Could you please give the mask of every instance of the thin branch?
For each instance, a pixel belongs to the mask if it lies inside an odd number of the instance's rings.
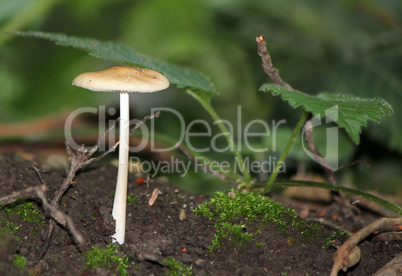
[[[20,198],[25,198],[23,199],[35,197],[37,195],[37,191],[38,187],[33,187],[29,187],[23,190],[13,192],[9,195],[0,198],[0,205],[6,205],[11,203],[19,199]],[[46,186],[42,185],[40,187],[44,191],[46,190]]]
[[[68,215],[54,208],[47,200],[45,196],[44,191],[38,189],[37,193],[38,197],[42,200],[43,206],[54,214],[57,214],[53,218],[59,223],[64,226],[67,227],[75,239],[76,242],[82,246],[83,246],[85,241],[81,233],[77,230],[73,221]]]
[[[44,185],[45,185],[46,188],[47,186],[41,176],[39,169],[38,169],[34,166],[32,164],[32,167],[35,171],[37,175],[39,178],[40,182]]]
[[[335,171],[331,169],[331,167],[328,163],[322,156],[321,154],[316,147],[314,142],[313,131],[313,126],[312,124],[311,119],[306,121],[305,126],[305,138],[308,145],[309,149],[314,155],[316,160],[321,166],[325,172],[327,176],[328,180],[330,184],[336,185]]]
[[[260,57],[261,57],[262,63],[262,67],[264,71],[272,80],[276,85],[283,87],[289,90],[294,90],[291,86],[282,80],[277,69],[273,66],[270,55],[266,46],[266,41],[265,36],[261,35],[260,35],[256,37],[257,47],[257,52]]]
[[[155,119],[153,118],[158,118],[160,114],[160,111],[159,111],[155,113],[154,114],[145,116],[144,118],[133,127],[130,133],[130,136],[133,135],[133,134],[135,131],[136,130],[148,120]]]
[[[383,227],[396,226],[402,226],[402,218],[380,218],[362,229],[358,232],[349,238],[336,252],[334,256],[334,263],[330,276],[337,276],[339,271],[342,270],[346,271],[347,268],[352,266],[356,264],[360,259],[360,251],[357,246],[357,244],[367,237],[370,234],[375,232],[379,229]]]
[[[353,166],[357,164],[362,164],[366,166],[368,169],[370,166],[370,164],[363,161],[357,160],[356,160],[352,162],[341,166],[335,171],[339,171],[347,167]]]
[[[43,183],[42,185],[33,187],[29,187],[25,189],[18,191],[14,192],[10,195],[0,198],[0,204],[3,205],[9,204],[19,199],[35,198],[39,198],[42,202],[43,206],[45,210],[49,211],[51,217],[59,223],[64,226],[68,228],[70,232],[73,236],[77,243],[82,246],[85,242],[83,236],[77,230],[73,222],[70,217],[66,214],[54,208],[47,200],[45,196],[45,192],[47,188]],[[40,182],[43,182],[42,178]]]
[[[98,139],[96,144],[95,145],[88,154],[89,154],[89,156],[93,155],[93,154],[99,147],[101,143],[101,142],[106,135],[108,133],[113,129],[114,129],[116,125],[120,120],[120,118],[117,118],[111,126],[104,132],[100,135]]]

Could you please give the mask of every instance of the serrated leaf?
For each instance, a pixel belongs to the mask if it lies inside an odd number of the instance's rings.
[[[218,94],[209,80],[206,76],[196,71],[160,60],[134,51],[133,49],[126,45],[114,42],[106,42],[88,38],[84,38],[69,36],[62,34],[38,32],[18,32],[13,34],[26,37],[32,37],[50,40],[61,46],[72,47],[86,51],[92,56],[103,59],[117,62],[125,65],[143,67],[155,70],[165,75],[171,83],[176,85],[180,88],[190,88],[208,97]]]
[[[303,106],[305,110],[312,113],[320,118],[327,116],[341,127],[345,129],[355,143],[358,144],[360,140],[359,135],[361,131],[361,127],[366,127],[368,119],[379,122],[382,117],[391,115],[393,111],[390,105],[385,100],[377,98],[371,99],[364,99],[348,95],[324,93],[316,95],[310,95],[297,91],[291,91],[272,84],[265,84],[259,89],[264,92],[270,92],[274,95],[280,95],[282,99],[288,101],[291,106],[295,108]]]

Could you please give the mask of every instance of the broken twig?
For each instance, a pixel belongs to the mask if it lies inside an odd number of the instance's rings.
[[[10,195],[0,198],[0,204],[3,205],[9,204],[19,199],[35,198],[39,198],[42,202],[44,209],[48,211],[51,217],[63,226],[68,228],[77,243],[82,246],[84,243],[84,239],[82,235],[77,230],[71,218],[66,214],[54,208],[47,200],[45,196],[45,192],[47,188],[43,183],[42,185],[33,187],[29,187],[25,189],[18,191],[14,192]],[[37,171],[39,177],[40,176],[39,171]],[[40,181],[43,182],[43,180]]]
[[[282,80],[277,69],[273,66],[270,55],[266,47],[266,40],[265,36],[261,35],[260,35],[256,37],[257,47],[257,52],[260,57],[261,57],[262,63],[262,67],[264,71],[271,79],[276,85],[283,87],[289,90],[294,90],[291,86]]]
[[[374,232],[383,227],[398,226],[402,225],[402,218],[380,218],[362,229],[348,239],[336,252],[334,256],[334,264],[330,276],[337,276],[339,271],[342,270],[346,271],[348,267],[350,267],[358,263],[360,259],[360,250],[356,245],[370,234]]]
[[[327,176],[328,180],[330,184],[336,185],[336,180],[334,172],[335,172],[328,163],[322,156],[321,154],[316,147],[314,142],[313,131],[313,126],[311,119],[306,121],[305,126],[305,137],[309,150],[313,153],[316,160],[321,166],[325,172]]]

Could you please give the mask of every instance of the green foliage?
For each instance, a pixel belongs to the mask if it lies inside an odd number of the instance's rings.
[[[260,89],[261,91],[270,92],[274,95],[280,95],[282,99],[288,101],[291,106],[295,108],[303,106],[305,110],[312,113],[320,118],[326,116],[333,120],[341,127],[345,129],[355,143],[358,144],[360,140],[359,135],[362,127],[367,125],[367,121],[371,120],[379,122],[382,117],[391,115],[393,111],[390,105],[385,100],[376,98],[374,99],[363,99],[349,95],[322,93],[315,96],[296,91],[291,91],[272,84],[264,84]]]
[[[108,268],[111,263],[115,263],[117,266],[117,270],[120,275],[126,275],[128,274],[127,270],[130,264],[130,258],[126,256],[121,257],[117,255],[117,248],[118,248],[116,244],[109,244],[106,249],[101,249],[93,246],[91,251],[88,251],[83,254],[86,261],[86,267],[91,266],[94,268],[100,267],[104,268]]]
[[[41,216],[36,208],[34,203],[30,201],[20,200],[18,200],[14,202],[5,206],[0,207],[0,209],[4,210],[9,216],[16,215],[20,216],[22,220],[26,221],[27,222],[31,222],[44,224],[45,222],[42,218],[42,216]]]
[[[4,206],[0,206],[0,211],[4,211],[9,220],[5,222],[10,231],[14,233],[18,232],[21,226],[20,224],[13,223],[11,220],[13,216],[17,215],[24,221],[34,223],[38,223],[44,226],[45,222],[35,206],[34,202],[22,200],[21,199],[9,204]]]
[[[325,249],[329,248],[332,242],[335,240],[349,238],[349,234],[341,230],[337,230],[339,231],[336,231],[324,240],[322,248]]]
[[[138,203],[139,200],[137,195],[136,195],[132,193],[130,193],[129,195],[128,193],[127,199],[127,203],[130,204]]]
[[[9,221],[7,221],[6,224],[9,230],[13,233],[14,233],[18,232],[22,225],[18,224],[15,224]]]
[[[16,35],[39,38],[50,40],[61,46],[72,47],[82,50],[87,51],[91,56],[120,63],[126,65],[143,67],[155,70],[165,75],[171,83],[175,84],[180,88],[189,88],[209,96],[217,94],[209,79],[200,73],[196,71],[173,64],[142,54],[136,52],[128,46],[123,44],[112,42],[105,42],[93,39],[69,36],[62,34],[38,32],[19,32],[14,34]]]
[[[13,264],[17,267],[22,271],[26,265],[27,261],[25,257],[23,256],[17,255],[19,254],[14,254],[14,257]]]
[[[172,257],[169,257],[164,260],[168,271],[166,274],[166,275],[171,276],[189,276],[193,275],[192,270],[192,266],[188,267],[183,264]]]
[[[302,236],[306,237],[316,232],[317,228],[309,226],[296,215],[294,210],[286,209],[279,203],[267,197],[252,193],[243,193],[236,191],[232,197],[227,194],[218,191],[209,201],[204,203],[197,207],[193,212],[197,215],[202,215],[214,221],[216,230],[212,244],[211,249],[219,247],[222,239],[230,236],[236,244],[246,244],[252,240],[252,234],[247,232],[247,228],[253,221],[262,224],[267,223],[271,223],[277,226],[278,230],[285,233],[288,226],[295,227],[299,229]]]

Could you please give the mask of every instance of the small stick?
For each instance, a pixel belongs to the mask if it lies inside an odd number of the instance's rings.
[[[370,164],[359,160],[356,160],[352,162],[341,166],[335,171],[339,171],[347,167],[356,165],[357,164],[364,164],[368,169],[370,166]]]
[[[20,191],[14,192],[10,195],[0,198],[0,204],[3,205],[9,204],[21,198],[25,199],[28,198],[39,198],[42,202],[44,209],[50,211],[51,217],[59,223],[64,226],[68,228],[78,244],[83,245],[84,243],[84,239],[82,235],[77,231],[73,222],[70,217],[66,214],[54,208],[47,200],[45,196],[45,192],[47,188],[43,183],[42,185],[33,187],[29,187]],[[43,182],[43,180],[40,181]]]
[[[264,71],[271,79],[276,85],[283,87],[289,90],[294,90],[291,86],[282,80],[277,69],[273,66],[270,55],[266,47],[266,40],[265,36],[261,35],[260,35],[256,37],[257,47],[257,52],[260,57],[261,57],[262,63],[262,67]]]
[[[0,198],[0,205],[6,205],[11,203],[15,201],[20,198],[29,198],[34,197],[37,195],[37,191],[38,187],[32,187],[28,187],[28,188],[19,191],[15,191],[11,193],[12,194]],[[44,191],[47,189],[46,186],[42,185],[40,187]]]
[[[355,252],[357,252],[356,247],[358,250],[357,244],[365,238],[370,234],[375,232],[378,228],[393,226],[402,226],[402,218],[380,218],[362,229],[349,238],[336,252],[334,255],[334,264],[332,268],[330,276],[337,276],[339,271],[342,270],[346,271],[347,268],[352,266],[356,264],[360,260],[360,256]]]
[[[160,114],[160,111],[159,111],[154,114],[145,116],[144,118],[133,127],[130,133],[131,136],[134,132],[136,130],[148,120],[156,118],[158,118]]]
[[[66,140],[66,149],[69,156],[69,161],[71,165],[67,176],[64,180],[60,188],[51,202],[52,210],[58,210],[60,201],[62,197],[66,191],[71,185],[75,176],[77,171],[81,168],[88,165],[93,162],[97,161],[115,150],[119,143],[118,142],[111,148],[100,156],[96,158],[90,158],[98,149],[102,140],[108,132],[110,132],[116,125],[119,120],[119,117],[106,131],[99,136],[97,141],[95,145],[89,152],[83,145],[74,153],[72,148]],[[46,253],[50,245],[55,222],[51,219],[49,226],[46,241],[43,246],[39,254],[39,259],[42,259]],[[57,212],[52,211],[51,217],[57,217]],[[68,220],[65,221],[68,223]]]
[[[314,154],[316,161],[318,161],[321,166],[325,172],[329,181],[330,184],[336,185],[336,179],[334,174],[334,170],[332,170],[330,165],[328,163],[322,156],[321,154],[316,147],[314,142],[313,133],[313,126],[312,124],[311,119],[306,121],[305,126],[305,138],[308,145],[310,151]]]
[[[34,166],[32,164],[32,167],[35,171],[38,176],[40,181],[43,185],[47,186],[43,180],[40,173],[39,169],[38,169]]]

